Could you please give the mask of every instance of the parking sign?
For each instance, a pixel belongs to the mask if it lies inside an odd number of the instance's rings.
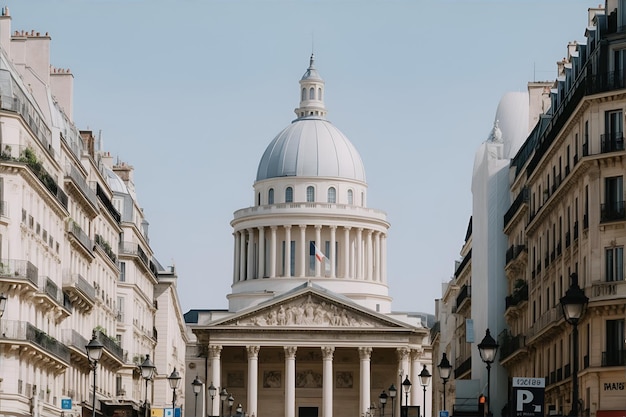
[[[544,378],[536,378],[514,377],[513,380],[513,401],[515,408],[515,413],[516,417],[540,417],[544,415],[544,400],[545,382]]]

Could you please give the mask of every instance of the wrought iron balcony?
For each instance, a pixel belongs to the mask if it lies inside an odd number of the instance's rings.
[[[92,249],[93,251],[93,244],[90,238],[75,221],[69,220],[66,228],[67,232],[75,238],[84,248],[88,253],[93,254]]]
[[[623,132],[612,132],[614,133],[609,133],[601,135],[601,153],[606,153],[620,151],[624,151],[624,141]]]
[[[70,354],[69,350],[65,345],[28,322],[24,321],[3,320],[3,338],[32,343],[46,352],[67,363],[70,363]]]
[[[31,262],[25,260],[7,259],[2,259],[0,262],[0,281],[4,278],[8,280],[23,280],[28,281],[38,288],[38,268],[34,266]]]
[[[66,273],[63,277],[63,289],[68,291],[75,292],[79,294],[81,298],[85,299],[93,304],[95,302],[96,296],[94,287],[90,284],[79,274]]]
[[[601,204],[601,208],[600,221],[603,222],[617,221],[626,219],[626,213],[624,201],[615,201],[609,203]]]
[[[613,350],[602,352],[602,367],[613,366],[622,366],[626,365],[626,350],[622,349],[617,350]]]
[[[460,292],[456,299],[456,303],[457,309],[460,307],[465,300],[471,298],[471,286],[467,285],[463,285]]]
[[[96,329],[96,337],[102,344],[106,350],[121,361],[124,362],[124,352],[120,345],[116,341],[112,339],[101,331]]]

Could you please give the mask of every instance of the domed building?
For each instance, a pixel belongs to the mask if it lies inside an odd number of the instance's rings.
[[[367,185],[364,165],[356,148],[341,131],[326,119],[325,85],[310,57],[310,64],[299,83],[300,104],[295,110],[296,118],[271,141],[260,160],[254,185],[254,205],[236,211],[232,222],[234,241],[234,266],[228,311],[194,310],[187,313],[186,320],[196,338],[197,352],[188,355],[188,366],[220,392],[224,389],[244,414],[259,417],[319,417],[378,415],[382,412],[379,397],[395,384],[397,396],[386,405],[385,415],[400,416],[400,405],[423,406],[423,394],[419,388],[405,396],[399,384],[407,377],[418,385],[420,370],[431,365],[428,331],[418,315],[392,313],[386,273],[388,221],[385,212],[367,207]],[[223,408],[228,396],[208,401],[206,415],[226,415],[235,411]]]

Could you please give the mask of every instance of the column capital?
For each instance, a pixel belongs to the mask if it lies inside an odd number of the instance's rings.
[[[371,354],[373,350],[373,348],[371,347],[360,347],[358,348],[360,359],[363,360],[370,360],[371,358]]]
[[[323,359],[328,360],[333,360],[333,356],[335,349],[335,347],[333,346],[322,346],[321,348],[323,356]]]
[[[336,230],[337,228],[337,226],[335,225],[331,225],[328,227],[332,230]]]
[[[256,345],[251,345],[253,346],[246,346],[246,349],[248,356],[249,359],[254,359],[258,358],[258,354],[260,349],[260,346]]]
[[[295,359],[297,348],[297,346],[285,346],[284,348],[285,354],[287,359]]]
[[[353,228],[350,226],[345,226],[343,227],[345,231],[349,231]]]
[[[270,230],[274,232],[276,232],[276,231],[278,227],[279,226],[273,225],[271,227],[270,225]]]
[[[260,232],[264,231],[265,227],[263,226],[258,226],[257,228]]]
[[[314,225],[314,228],[317,230],[321,230],[323,226],[321,225]]]
[[[221,345],[209,345],[208,348],[208,355],[210,359],[219,359],[221,355],[221,353],[223,346]]]
[[[410,349],[406,347],[401,347],[396,349],[398,350],[396,351],[398,358],[398,360],[402,361],[408,359],[410,353]]]
[[[290,225],[284,225],[283,227],[285,228],[283,229],[290,230],[292,226]]]
[[[419,359],[423,356],[424,352],[423,346],[422,348],[421,346],[410,350],[412,351],[410,353],[412,361],[413,360],[417,360]]]
[[[306,224],[301,224],[299,225],[298,225],[300,229],[302,229],[306,230],[307,226]]]

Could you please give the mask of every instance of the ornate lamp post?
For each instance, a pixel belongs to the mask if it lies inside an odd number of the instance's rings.
[[[241,416],[243,412],[243,408],[241,403],[239,403],[236,409],[237,415],[240,416]]]
[[[487,387],[487,406],[488,410],[487,414],[490,416],[493,414],[490,405],[491,405],[490,388],[490,375],[491,363],[493,363],[495,359],[499,345],[493,338],[490,334],[490,330],[486,328],[486,335],[478,345],[480,355],[483,362],[486,363],[488,380]]]
[[[146,417],[148,416],[148,381],[151,380],[154,374],[156,366],[152,363],[150,359],[149,354],[147,354],[145,359],[140,366],[141,374],[145,381],[145,391],[144,412]]]
[[[229,416],[232,417],[232,409],[234,402],[234,398],[231,393],[228,398],[229,412]]]
[[[383,390],[381,394],[379,396],[379,400],[381,407],[381,417],[384,417],[384,411],[388,396],[384,390]]]
[[[195,405],[194,416],[197,417],[197,398],[200,391],[202,390],[203,383],[196,375],[196,378],[191,382],[192,387],[195,397]]]
[[[407,375],[404,380],[402,384],[402,387],[405,394],[405,403],[403,417],[408,417],[408,397],[409,393],[411,390],[411,385],[412,385]]]
[[[93,368],[93,372],[94,376],[93,381],[93,405],[92,403],[93,411],[92,416],[95,417],[96,415],[96,374],[98,361],[100,360],[104,347],[99,341],[96,337],[96,332],[94,329],[90,342],[85,346],[87,353],[89,361]]]
[[[392,403],[392,417],[396,416],[395,415],[395,398],[397,394],[397,389],[396,389],[394,384],[393,384],[389,387],[388,392],[389,390],[389,397],[391,397]]]
[[[441,360],[438,366],[440,375],[443,381],[443,410],[446,410],[446,384],[449,378],[451,373],[452,367],[449,361],[445,352],[444,352]]]
[[[423,365],[423,368],[419,375],[420,379],[420,384],[422,385],[423,389],[423,406],[424,404],[423,416],[426,417],[426,387],[429,385],[430,381],[432,375],[430,373],[427,369],[426,365]]]
[[[228,393],[225,388],[222,388],[222,389],[219,395],[220,395],[221,405],[221,410],[220,417],[224,417],[224,409],[223,411],[224,406],[224,402],[228,397],[229,394]]]
[[[178,389],[180,383],[181,377],[176,369],[175,367],[173,371],[167,378],[173,393],[173,399],[172,401],[173,409],[172,413],[173,417],[175,417],[176,390]]]
[[[570,416],[579,416],[578,403],[579,392],[578,381],[578,331],[577,327],[579,322],[585,311],[585,308],[588,303],[589,298],[585,296],[584,291],[579,287],[577,274],[574,273],[570,275],[571,281],[570,286],[563,297],[560,300],[564,318],[569,324],[573,326],[572,341],[573,346],[572,395],[572,406]]]
[[[213,383],[212,381],[208,389],[209,394],[211,398],[211,416],[213,416],[213,412],[214,400],[215,397],[217,392],[217,388],[213,385]]]

